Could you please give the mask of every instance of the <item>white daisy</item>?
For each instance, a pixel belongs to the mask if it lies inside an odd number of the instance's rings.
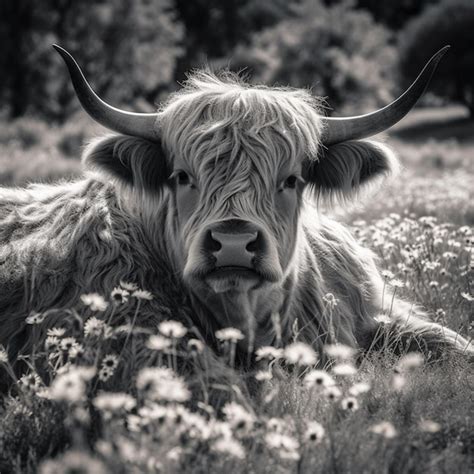
[[[7,351],[6,350],[3,345],[0,345],[0,364],[4,364],[8,363],[9,360]]]
[[[431,420],[421,419],[419,423],[418,424],[419,429],[424,432],[431,433],[435,433],[440,431],[441,430],[441,426],[440,424],[436,422]]]
[[[304,382],[308,388],[319,387],[323,388],[328,387],[335,385],[335,381],[326,371],[318,370],[312,370],[306,374],[304,378]]]
[[[358,410],[359,406],[358,400],[354,397],[350,396],[345,398],[341,401],[341,406],[343,410],[350,411],[354,411]]]
[[[194,339],[190,339],[187,344],[188,348],[191,352],[196,352],[200,353],[204,351],[205,347],[202,341],[198,339],[192,338]]]
[[[80,297],[83,303],[87,306],[93,311],[102,312],[106,310],[108,306],[108,304],[102,296],[97,293],[92,293],[88,294],[84,294]]]
[[[112,291],[110,295],[112,300],[115,304],[124,304],[128,302],[128,298],[130,294],[128,291],[122,288],[118,287],[117,287],[112,290]]]
[[[304,435],[304,439],[309,442],[313,444],[317,444],[323,439],[325,434],[325,430],[323,426],[319,423],[315,421],[310,421],[307,425],[307,427]]]
[[[106,354],[102,360],[102,367],[106,367],[112,371],[114,371],[117,367],[119,363],[119,357],[113,354]]]
[[[222,410],[225,416],[233,430],[240,433],[248,433],[253,427],[255,420],[254,415],[248,412],[243,406],[235,402],[231,402],[226,404]]]
[[[110,413],[117,413],[126,412],[132,410],[136,405],[136,400],[132,396],[125,393],[120,393],[104,392],[96,396],[93,401],[93,405],[99,410],[103,412]]]
[[[372,425],[369,429],[370,432],[380,435],[387,439],[391,439],[395,438],[398,434],[398,433],[394,426],[391,422],[387,421],[382,421],[382,422]]]
[[[132,296],[138,299],[145,300],[151,300],[153,299],[153,295],[148,291],[139,289],[140,290],[135,290],[132,294]]]
[[[172,346],[172,344],[171,340],[167,338],[160,335],[151,335],[146,343],[146,346],[150,349],[158,351],[164,351]]]
[[[356,397],[362,394],[369,392],[371,388],[370,384],[363,382],[359,382],[350,387],[348,393],[351,395]]]
[[[105,327],[106,323],[94,316],[88,318],[84,324],[84,335],[87,337],[100,337],[104,332]]]
[[[238,329],[230,327],[227,328],[221,329],[215,332],[215,335],[217,339],[223,342],[225,341],[229,341],[236,342],[245,338],[242,332]]]
[[[315,365],[317,361],[317,357],[315,351],[307,344],[300,342],[294,342],[286,347],[284,351],[284,356],[287,362],[298,365],[303,366],[308,366]]]
[[[60,338],[61,337],[65,335],[66,331],[64,328],[54,327],[47,330],[47,336],[56,337]]]
[[[178,321],[170,320],[161,322],[158,326],[160,333],[167,337],[174,339],[179,339],[183,337],[187,333],[187,329],[183,324]]]
[[[334,401],[338,399],[342,396],[342,393],[340,389],[336,386],[331,386],[326,388],[325,387],[324,393],[325,397],[330,401]]]
[[[37,324],[41,324],[44,320],[46,317],[46,313],[31,312],[29,316],[26,318],[25,322],[32,325]]]
[[[336,359],[343,360],[349,360],[353,358],[356,353],[355,349],[343,344],[329,344],[324,346],[324,350],[328,356]]]
[[[120,280],[119,285],[120,283],[120,287],[121,287],[129,292],[133,292],[137,290],[138,290],[138,285],[134,283],[129,282],[125,282],[122,280]]]
[[[272,346],[262,346],[256,350],[256,360],[268,359],[269,360],[275,360],[280,359],[283,355],[283,349],[276,348]]]
[[[106,366],[102,366],[98,374],[98,379],[103,382],[105,382],[109,380],[113,375],[114,374],[114,370]]]
[[[396,369],[400,372],[409,372],[414,370],[422,366],[424,362],[424,358],[422,354],[417,352],[410,352],[405,355],[401,357],[396,366]]]
[[[212,443],[211,448],[213,451],[239,459],[245,459],[245,451],[241,443],[233,438],[234,437],[221,437]]]
[[[297,460],[300,458],[299,451],[299,445],[298,441],[294,438],[285,434],[277,432],[266,433],[264,440],[268,448],[275,451],[282,459],[293,460]]]
[[[357,369],[351,364],[345,363],[341,363],[332,367],[332,373],[339,376],[344,377],[348,376],[347,377],[355,375],[357,373]]]
[[[45,340],[45,349],[52,352],[57,351],[60,347],[60,340],[58,337],[52,336],[48,336]]]

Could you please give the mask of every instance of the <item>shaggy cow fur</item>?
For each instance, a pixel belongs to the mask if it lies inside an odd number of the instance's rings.
[[[316,208],[320,199],[345,201],[366,184],[393,172],[398,162],[386,147],[372,142],[348,142],[323,150],[319,145],[320,124],[315,101],[307,92],[282,89],[250,88],[234,78],[221,79],[201,74],[192,79],[184,91],[172,97],[162,110],[159,124],[162,144],[124,136],[108,136],[89,146],[84,157],[85,177],[79,181],[54,185],[32,185],[25,189],[0,189],[0,343],[8,346],[12,356],[31,345],[34,335],[24,319],[33,311],[79,307],[81,294],[95,292],[106,295],[122,280],[135,282],[155,295],[155,299],[142,304],[139,324],[151,326],[164,319],[176,319],[195,326],[203,339],[212,345],[214,331],[226,324],[183,283],[183,238],[192,239],[195,230],[208,219],[223,218],[223,209],[231,209],[250,218],[262,219],[273,234],[284,239],[287,232],[294,235],[294,250],[281,282],[259,308],[265,315],[256,328],[256,344],[287,343],[292,337],[296,319],[300,337],[320,351],[324,343],[337,342],[364,349],[378,346],[381,329],[403,348],[418,349],[438,354],[445,349],[464,351],[469,344],[453,331],[427,321],[424,314],[414,306],[395,298],[391,309],[382,306],[383,281],[376,267],[373,253],[360,246],[343,226],[323,216]],[[306,159],[309,188],[299,196],[297,213],[291,227],[283,228],[272,216],[267,191],[281,164]],[[175,193],[167,180],[176,159],[184,159],[207,184],[196,213],[184,233],[177,223]],[[373,318],[385,314],[393,322],[383,327]],[[332,308],[323,298],[331,292],[339,302]],[[61,316],[60,312],[49,317],[47,325],[53,326]],[[117,318],[126,309],[115,309]]]

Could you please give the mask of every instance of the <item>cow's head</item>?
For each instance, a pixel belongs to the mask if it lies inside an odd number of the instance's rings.
[[[358,190],[360,186],[392,171],[395,161],[385,146],[364,139],[389,128],[407,114],[421,95],[445,49],[433,57],[410,88],[395,102],[373,113],[349,118],[326,118],[318,113],[317,101],[305,90],[248,86],[233,75],[220,78],[208,73],[195,73],[180,92],[173,94],[157,114],[136,114],[115,109],[104,102],[92,91],[74,60],[67,52],[57,47],[69,69],[75,89],[84,108],[95,120],[122,135],[107,138],[95,144],[86,155],[86,164],[107,173],[119,182],[141,188],[151,195],[164,188],[168,189],[174,215],[171,224],[174,250],[181,264],[184,278],[191,286],[215,293],[240,293],[282,282],[289,269],[298,237],[298,219],[304,190],[309,189],[319,195],[339,195],[345,197]]]

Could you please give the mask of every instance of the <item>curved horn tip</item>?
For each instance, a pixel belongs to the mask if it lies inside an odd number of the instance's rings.
[[[71,66],[75,66],[80,69],[76,61],[72,55],[67,50],[56,44],[51,45],[61,57],[64,62],[70,70]]]
[[[157,118],[157,113],[136,113],[120,110],[106,103],[93,91],[73,56],[67,50],[56,44],[52,44],[53,48],[57,51],[64,61],[69,71],[73,86],[80,103],[85,111],[98,123],[114,131],[127,135],[141,137],[152,142],[159,140],[155,128],[155,122]]]
[[[68,51],[57,44],[52,44],[52,46],[61,56],[66,55],[71,56],[69,52]]]
[[[340,118],[324,117],[323,122],[327,124],[320,141],[326,145],[330,145],[351,139],[359,139],[369,137],[389,128],[402,119],[413,107],[426,89],[441,59],[451,46],[446,45],[435,53],[427,62],[415,80],[407,90],[397,99],[385,107],[374,112],[354,117]]]
[[[443,47],[434,54],[428,61],[425,67],[433,63],[435,63],[435,65],[437,65],[441,59],[451,47],[450,45],[446,45]]]

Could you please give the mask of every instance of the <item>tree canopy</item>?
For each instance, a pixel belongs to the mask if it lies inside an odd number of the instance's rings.
[[[155,98],[161,87],[167,86],[174,76],[175,64],[182,51],[180,44],[183,37],[183,29],[170,0],[108,0],[84,0],[77,2],[70,0],[46,0],[39,2],[32,0],[17,0],[13,2],[1,2],[0,19],[0,40],[4,54],[0,55],[0,69],[9,73],[0,75],[0,99],[9,106],[11,117],[23,115],[26,111],[39,112],[51,118],[60,118],[69,114],[76,103],[72,101],[72,90],[62,62],[50,46],[58,42],[72,52],[91,79],[96,90],[118,104],[129,102],[140,95],[149,102]]]
[[[312,88],[316,94],[328,97],[330,106],[339,114],[373,108],[391,99],[397,54],[396,46],[397,30],[411,17],[427,11],[400,34],[404,54],[402,61],[404,76],[408,79],[437,48],[449,41],[456,49],[456,63],[449,66],[458,75],[454,86],[450,77],[448,95],[458,100],[469,95],[468,83],[461,83],[462,76],[474,62],[470,58],[466,39],[471,30],[469,0],[437,3],[441,0],[402,0],[390,3],[370,0],[179,0],[44,0],[6,0],[0,2],[0,43],[2,47],[0,58],[0,112],[13,118],[32,113],[60,123],[74,113],[78,104],[61,60],[51,47],[54,42],[62,45],[75,56],[97,92],[114,105],[137,110],[149,110],[184,79],[186,71],[207,65],[245,70],[257,81]],[[454,18],[457,25],[449,26]],[[442,68],[448,71],[445,60]]]
[[[235,52],[231,64],[234,69],[247,69],[250,75],[261,82],[299,87],[311,87],[315,94],[328,97],[328,103],[332,109],[337,109],[337,113],[358,111],[386,103],[391,99],[392,68],[395,58],[394,48],[388,45],[390,34],[386,29],[375,23],[367,11],[355,10],[350,2],[343,2],[327,8],[321,1],[308,0],[295,8],[293,17],[285,20],[255,36],[249,47],[238,48]]]

